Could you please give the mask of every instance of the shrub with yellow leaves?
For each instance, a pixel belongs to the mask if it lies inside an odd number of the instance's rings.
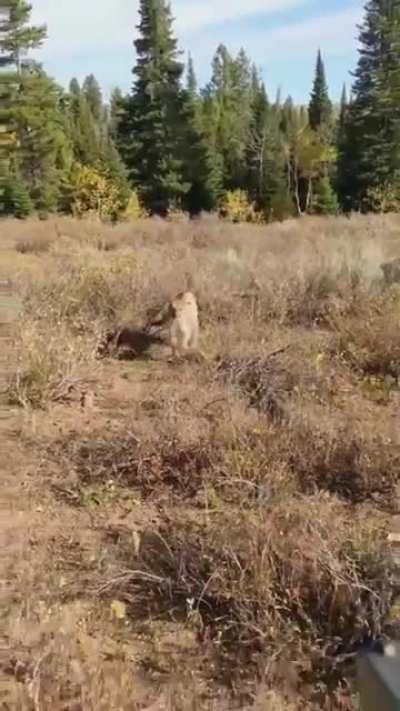
[[[146,218],[148,216],[146,210],[142,205],[139,198],[137,191],[133,190],[130,194],[129,200],[127,205],[122,215],[123,218],[127,220],[138,220]]]
[[[234,223],[238,223],[242,222],[259,224],[264,221],[262,214],[256,210],[254,203],[250,202],[248,195],[244,190],[236,189],[238,190],[227,191],[225,194],[220,206],[220,216]]]
[[[125,208],[125,198],[119,185],[106,175],[92,167],[78,165],[75,169],[72,176],[73,194],[72,211],[76,216],[81,217],[88,214],[93,214],[102,219],[116,219]]]

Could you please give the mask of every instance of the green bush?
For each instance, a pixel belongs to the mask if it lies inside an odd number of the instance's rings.
[[[29,216],[33,211],[33,204],[28,191],[23,182],[16,178],[13,178],[6,182],[3,193],[4,197],[3,201],[4,205],[3,209],[5,214],[14,216],[20,219],[23,219]]]
[[[318,180],[315,186],[313,200],[312,200],[310,212],[313,214],[322,215],[337,215],[339,207],[337,196],[328,177],[323,177]]]
[[[286,188],[277,190],[272,194],[268,208],[266,212],[267,216],[270,221],[278,220],[279,221],[292,218],[295,216],[295,210],[293,201]]]

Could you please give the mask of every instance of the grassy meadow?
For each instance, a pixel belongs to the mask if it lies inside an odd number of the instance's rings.
[[[207,216],[193,222],[146,220],[114,226],[69,219],[0,221],[0,275],[9,277],[24,307],[15,323],[13,366],[7,394],[15,429],[4,438],[2,470],[10,467],[8,502],[11,520],[2,527],[7,542],[5,615],[6,637],[4,708],[64,711],[193,711],[330,709],[354,709],[353,656],[365,640],[396,632],[396,608],[400,599],[386,539],[397,514],[400,476],[400,286],[385,284],[380,264],[400,256],[400,216],[355,216],[351,218],[307,218],[264,226],[232,225]],[[168,347],[156,342],[144,351],[104,346],[109,334],[140,331],[152,310],[192,283],[200,305],[202,362],[170,363]]]

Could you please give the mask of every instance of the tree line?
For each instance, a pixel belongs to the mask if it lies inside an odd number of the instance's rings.
[[[269,97],[260,72],[243,49],[234,57],[222,43],[213,56],[210,82],[199,89],[191,56],[185,66],[174,32],[170,7],[166,0],[140,0],[140,18],[135,40],[136,60],[132,90],[126,95],[116,88],[107,104],[93,74],[80,84],[73,78],[67,91],[61,88],[37,62],[27,59],[29,51],[40,47],[46,38],[46,28],[30,25],[31,6],[24,0],[0,0],[0,213],[23,217],[34,211],[44,215],[53,212],[81,214],[91,211],[114,220],[123,215],[157,214],[165,216],[178,209],[192,215],[217,210],[228,217],[252,221],[280,219],[301,214],[336,214],[340,211],[400,210],[400,0],[367,0],[360,36],[359,60],[349,98],[344,87],[339,107],[330,100],[323,58],[318,52],[309,106],[296,106],[291,98]]]

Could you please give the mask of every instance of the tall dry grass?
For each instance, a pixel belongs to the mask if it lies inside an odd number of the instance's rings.
[[[129,411],[114,428],[52,440],[46,455],[57,497],[67,490],[69,500],[84,508],[94,496],[98,507],[112,483],[114,499],[132,493],[141,515],[134,547],[131,535],[119,532],[109,554],[111,561],[94,583],[100,601],[125,600],[132,626],[140,615],[147,621],[167,619],[188,626],[197,636],[200,678],[229,688],[239,708],[347,708],[352,662],[359,645],[388,631],[390,611],[398,592],[385,542],[391,514],[398,508],[397,494],[400,477],[400,440],[394,422],[399,400],[398,287],[384,284],[380,263],[400,255],[399,216],[308,219],[267,226],[233,226],[208,217],[186,224],[151,220],[112,227],[70,220],[1,224],[21,272],[24,313],[17,327],[19,361],[11,388],[12,399],[28,407],[50,407],[55,400],[68,400],[70,389],[101,376],[97,350],[106,334],[126,325],[140,329],[149,310],[192,282],[199,301],[206,363],[175,370],[166,363],[142,366],[150,371]],[[32,255],[46,266],[35,277],[23,276],[24,264]],[[203,700],[192,700],[194,708],[212,708]],[[107,365],[117,373],[122,366],[111,361]],[[182,696],[178,709],[191,702]],[[120,708],[131,708],[121,696]]]

